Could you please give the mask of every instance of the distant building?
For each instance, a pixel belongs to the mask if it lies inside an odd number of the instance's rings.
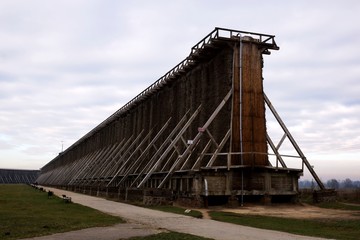
[[[17,184],[26,183],[24,184],[34,183],[39,175],[40,171],[38,170],[28,170],[10,169],[0,169],[0,184]]]

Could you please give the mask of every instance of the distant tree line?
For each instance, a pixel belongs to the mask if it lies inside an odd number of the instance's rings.
[[[326,188],[337,189],[360,189],[360,181],[358,180],[354,181],[348,178],[344,179],[346,180],[341,180],[331,179],[326,182],[324,182],[324,184]],[[303,181],[299,181],[299,188],[305,189],[303,188],[312,189],[316,189],[317,187],[317,183],[313,180],[301,180]]]

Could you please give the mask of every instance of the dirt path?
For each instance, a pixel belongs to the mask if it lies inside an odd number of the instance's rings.
[[[360,211],[351,211],[332,209],[322,208],[314,206],[307,204],[279,204],[277,205],[266,206],[252,205],[246,206],[241,208],[235,209],[214,208],[213,210],[232,212],[244,214],[261,215],[280,217],[294,218],[299,219],[360,219]]]
[[[133,237],[138,237],[147,236],[159,233],[161,231],[151,228],[145,226],[145,225],[133,223],[125,223],[123,224],[119,224],[112,226],[107,227],[103,227],[89,228],[80,230],[54,234],[46,236],[40,237],[31,238],[23,239],[21,240],[89,240],[93,239],[100,240],[112,240],[127,239]]]
[[[157,211],[126,204],[107,200],[100,198],[90,196],[62,190],[46,188],[52,191],[57,195],[60,196],[64,194],[72,198],[72,201],[101,211],[110,214],[122,217],[124,219],[129,223],[138,225],[148,229],[152,229],[156,231],[163,229],[191,234],[219,240],[255,240],[275,239],[279,240],[298,239],[321,239],[296,235],[282,232],[259,229],[220,222],[208,219],[198,219],[186,216]],[[124,238],[121,234],[118,238]],[[45,238],[49,240],[53,238]]]

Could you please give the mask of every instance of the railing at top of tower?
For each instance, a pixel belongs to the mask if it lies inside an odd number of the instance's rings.
[[[201,40],[195,45],[191,48],[191,53],[190,55],[195,53],[199,50],[204,48],[207,45],[211,43],[214,39],[225,38],[231,39],[232,37],[247,36],[253,37],[255,39],[261,43],[265,44],[269,44],[274,49],[278,49],[278,47],[276,44],[275,39],[275,35],[271,35],[259,33],[243,31],[236,30],[223,28],[219,28],[217,27],[210,33]]]
[[[97,126],[73,144],[61,154],[61,155],[77,145],[82,141],[92,135],[98,130],[105,126],[109,123],[113,121],[116,117],[124,113],[129,110],[132,106],[146,98],[150,94],[152,93],[161,87],[167,82],[175,75],[194,63],[194,60],[191,59],[191,56],[200,50],[205,48],[205,46],[210,44],[213,40],[222,38],[226,39],[230,39],[234,37],[245,36],[250,36],[256,39],[260,43],[266,44],[271,49],[279,49],[275,41],[275,36],[266,34],[251,32],[242,31],[230,29],[216,27],[213,31],[206,36],[191,48],[191,52],[190,55],[174,67],[143,91],[132,99],[102,122]]]
[[[235,36],[239,36],[239,34],[244,35],[257,36],[259,41],[266,44],[270,44],[272,46],[276,49],[278,48],[274,40],[275,36],[273,35],[250,32],[241,31],[223,28],[216,28],[201,40],[195,45],[191,49],[190,56],[196,52],[200,49],[203,49],[206,45],[211,43],[214,39],[222,38],[226,38],[230,39],[230,38]],[[166,73],[151,85],[140,93],[113,114],[107,120],[115,115],[125,111],[135,102],[142,99],[144,97],[149,93],[157,89],[163,85],[167,80],[182,70],[194,61],[188,57],[182,61],[173,68]]]

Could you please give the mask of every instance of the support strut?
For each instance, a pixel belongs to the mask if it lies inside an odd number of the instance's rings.
[[[267,105],[282,128],[288,138],[306,166],[309,171],[317,183],[321,190],[324,190],[325,188],[324,184],[322,182],[315,172],[307,159],[294,139],[284,123],[275,109],[268,98],[264,92],[264,99]]]

